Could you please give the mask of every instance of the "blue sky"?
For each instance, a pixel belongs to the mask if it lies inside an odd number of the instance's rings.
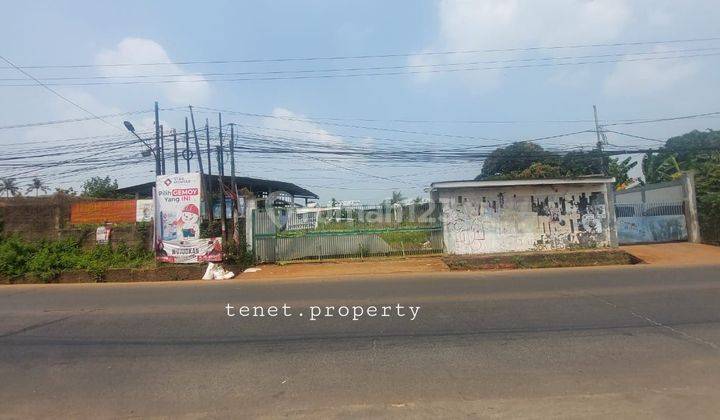
[[[222,121],[239,123],[247,136],[286,136],[285,143],[298,150],[358,148],[365,150],[392,150],[408,153],[420,149],[447,149],[463,151],[492,144],[592,129],[592,104],[597,104],[603,122],[693,114],[720,111],[716,98],[720,82],[717,70],[720,41],[570,49],[546,49],[558,45],[598,44],[716,37],[719,14],[716,1],[700,1],[554,0],[541,2],[529,1],[306,1],[177,3],[128,1],[8,2],[3,6],[4,24],[0,30],[0,54],[19,65],[140,63],[170,61],[345,56],[542,47],[543,50],[346,60],[56,69],[27,69],[34,77],[111,77],[141,75],[183,75],[190,83],[125,85],[55,86],[56,91],[98,115],[150,109],[156,99],[162,108],[196,106],[272,116],[264,118],[225,113]],[[433,181],[474,178],[480,171],[481,161],[403,162],[361,158],[291,154],[270,157],[238,152],[238,174],[290,181],[316,191],[324,202],[332,197],[375,203],[399,189],[407,196],[425,195],[423,188]],[[204,73],[258,72],[358,67],[451,68],[453,63],[541,59],[548,64],[554,58],[589,56],[613,57],[609,63],[339,78],[213,82]],[[0,141],[11,154],[36,154],[41,145],[75,144],[79,154],[107,148],[108,140],[61,141],[70,138],[125,135],[120,129],[96,120],[0,130]],[[38,86],[0,86],[0,126],[87,117],[85,113]],[[76,186],[88,176],[110,174],[123,186],[152,180],[153,161],[139,161],[135,165],[95,170],[90,164],[23,171],[20,182],[38,175],[54,186]],[[617,127],[618,131],[662,140],[693,129],[718,128],[718,117],[703,118]],[[587,133],[540,142],[551,148],[593,147],[595,134]],[[608,133],[610,144],[628,148],[653,146],[657,143]],[[117,126],[128,117],[140,130],[151,127],[151,113],[108,119]],[[185,110],[163,111],[161,118],[165,127],[182,127]],[[140,145],[107,153],[107,158],[139,156]],[[198,108],[198,118],[216,124],[217,115]],[[0,69],[4,79],[24,78],[16,69]],[[632,60],[675,55],[703,55],[669,60]],[[1,177],[18,173],[18,167],[0,167]],[[501,120],[504,124],[457,122]],[[503,67],[509,64],[485,64],[480,67]],[[411,123],[392,120],[424,120]],[[257,142],[248,137],[238,142]]]

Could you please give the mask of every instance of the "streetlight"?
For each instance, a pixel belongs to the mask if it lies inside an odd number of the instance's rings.
[[[152,147],[142,138],[136,133],[135,128],[132,123],[128,121],[124,121],[123,123],[127,130],[137,137],[149,150],[141,152],[141,155],[145,157],[149,156],[151,154],[154,156],[156,164],[156,175],[160,175],[159,169],[160,163],[156,150]]]

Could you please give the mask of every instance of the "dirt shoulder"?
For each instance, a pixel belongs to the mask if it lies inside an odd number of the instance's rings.
[[[452,271],[541,268],[576,267],[635,264],[641,261],[622,249],[597,249],[595,250],[573,250],[538,252],[510,253],[478,255],[451,255],[443,257],[444,261]]]
[[[625,251],[642,260],[646,263],[654,265],[697,265],[720,264],[720,247],[711,245],[695,243],[681,242],[672,243],[637,245],[621,246],[620,249]]]
[[[271,264],[266,264],[255,267],[260,271],[243,273],[241,278],[252,279],[291,278],[312,277],[336,277],[341,276],[376,275],[407,273],[429,273],[450,271],[440,256],[420,256],[416,257],[396,258],[372,258],[361,260],[327,260],[316,262],[300,262],[281,265]]]

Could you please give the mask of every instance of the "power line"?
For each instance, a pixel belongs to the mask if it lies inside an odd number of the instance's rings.
[[[129,79],[176,78],[199,77],[238,76],[280,74],[295,74],[314,73],[368,71],[444,67],[466,65],[493,64],[506,63],[563,60],[615,57],[624,57],[642,55],[655,55],[720,50],[719,46],[706,48],[635,52],[627,52],[607,54],[576,56],[546,57],[462,62],[388,66],[363,67],[287,70],[261,71],[228,72],[164,74],[146,74],[102,76],[67,76],[45,77],[40,79],[44,81],[71,80],[96,80]],[[25,79],[11,78],[0,78],[0,81],[16,81]]]
[[[139,85],[162,84],[209,83],[226,82],[259,81],[293,80],[316,79],[352,78],[357,77],[391,76],[421,74],[445,73],[490,70],[500,70],[534,68],[543,68],[597,64],[603,64],[623,62],[633,62],[665,60],[716,56],[720,55],[720,53],[680,55],[665,57],[655,57],[631,59],[584,61],[561,63],[546,63],[508,66],[456,68],[431,70],[401,71],[342,74],[334,74],[279,76],[243,78],[209,79],[203,78],[190,78],[170,80],[142,80],[120,81],[81,82],[71,83],[48,83],[49,86],[89,86],[112,85]],[[16,84],[1,84],[0,87],[26,87],[34,85],[18,83]]]
[[[64,101],[85,112],[108,125],[124,132],[120,127],[118,127],[92,112],[66,97],[50,87],[46,84],[36,78],[32,75],[16,65],[5,57],[0,54],[0,58],[12,67],[34,81],[39,85],[52,93],[60,98]]]
[[[672,121],[684,119],[688,119],[720,115],[720,111],[715,111],[706,113],[681,116],[652,119],[641,120],[625,122],[619,122],[607,124],[603,124],[603,126],[631,125],[637,124],[641,124],[659,122]]]
[[[13,125],[0,126],[0,129],[5,129],[26,128],[31,127],[52,125],[69,123],[89,121],[98,119],[98,117],[75,118],[60,120],[55,120],[39,122],[15,124]],[[116,117],[121,116],[136,115],[153,112],[153,110],[140,110],[138,111],[131,111],[111,114],[101,115],[99,117],[104,118]],[[171,108],[161,108],[160,111],[174,111],[181,107],[173,107]]]
[[[636,135],[610,130],[603,130],[606,132],[612,133],[625,136],[628,137],[640,139],[645,140],[662,143],[666,143],[665,142],[664,140],[655,139]]]
[[[27,65],[12,68],[33,69],[66,68],[128,67],[143,66],[185,65],[204,64],[258,63],[300,61],[328,61],[385,58],[396,58],[420,56],[429,56],[463,54],[509,52],[552,50],[609,47],[637,46],[646,45],[689,43],[712,41],[720,40],[720,37],[697,38],[624,42],[543,46],[504,48],[445,51],[430,51],[410,53],[400,53],[334,56],[296,57],[274,58],[194,60],[135,63],[80,64],[52,65]]]

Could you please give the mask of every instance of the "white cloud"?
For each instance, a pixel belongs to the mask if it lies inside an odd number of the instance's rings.
[[[135,75],[151,76],[178,75],[177,77],[160,77],[144,80],[176,80],[189,81],[192,83],[171,83],[162,85],[162,92],[171,103],[178,105],[186,105],[192,103],[204,103],[210,94],[209,84],[203,76],[187,72],[181,67],[177,65],[164,65],[162,66],[140,66],[100,67],[101,75],[106,76],[119,77]],[[133,64],[161,62],[171,62],[171,59],[161,44],[149,39],[127,37],[119,42],[115,49],[103,50],[96,55],[96,64],[128,63]]]
[[[30,141],[42,139],[57,139],[104,135],[116,135],[121,134],[122,124],[114,119],[106,118],[107,122],[114,125],[115,127],[97,119],[93,119],[79,123],[72,123],[32,127],[23,132],[24,137]],[[96,115],[105,115],[119,113],[124,111],[116,107],[107,105],[90,93],[74,88],[60,88],[58,92],[75,103],[92,112]],[[43,113],[49,116],[48,120],[60,120],[78,118],[91,118],[91,116],[58,97],[49,93],[41,92],[46,97],[43,101]]]
[[[263,126],[270,131],[267,134],[276,136],[300,138],[309,142],[331,145],[337,145],[343,143],[343,139],[330,133],[318,124],[311,121],[308,121],[306,117],[284,108],[278,107],[273,109],[272,113],[272,117],[265,117],[262,121]]]
[[[584,43],[604,42],[617,38],[631,21],[633,16],[629,0],[607,0],[603,1],[571,0],[522,1],[518,0],[493,0],[474,2],[442,0],[439,4],[438,15],[440,28],[438,38],[423,51],[452,50],[481,50],[486,49],[543,46]],[[497,86],[501,79],[501,70],[481,70],[476,72],[464,73],[463,77],[477,87],[488,88]],[[410,65],[470,61],[467,55],[451,55],[447,56],[414,56],[409,59]],[[489,53],[481,55],[479,60],[510,59],[520,56],[519,52],[509,53]],[[425,82],[436,76],[423,73],[418,79]]]
[[[699,66],[697,62],[680,59],[676,60],[622,61],[616,64],[614,69],[605,82],[605,93],[609,95],[647,95],[657,93],[662,93],[690,79],[699,72]],[[662,52],[664,48],[654,48],[655,52]],[[632,60],[633,56],[628,58]]]

